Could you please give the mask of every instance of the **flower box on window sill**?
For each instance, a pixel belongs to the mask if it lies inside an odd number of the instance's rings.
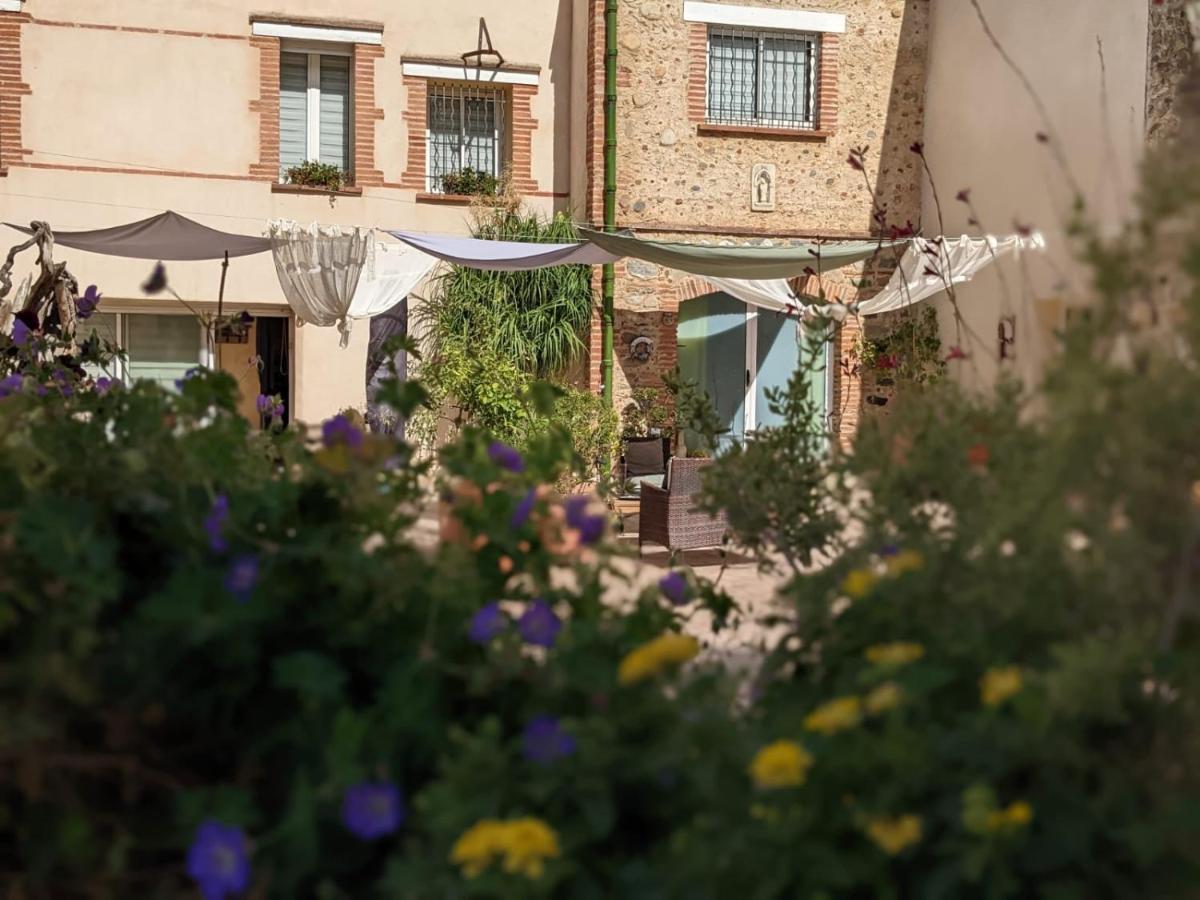
[[[329,196],[361,196],[363,192],[362,186],[344,185],[339,189],[335,190],[329,188],[276,182],[271,185],[271,193],[324,195]]]
[[[468,205],[478,200],[488,200],[490,195],[475,195],[426,192],[419,192],[416,196],[416,201],[420,203],[428,203],[450,205]]]
[[[751,125],[701,123],[696,126],[699,135],[721,135],[804,141],[825,141],[834,133],[826,130],[780,128]]]

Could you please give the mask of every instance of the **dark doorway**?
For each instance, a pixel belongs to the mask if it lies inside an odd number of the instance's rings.
[[[289,422],[291,410],[288,400],[290,387],[288,341],[288,319],[281,317],[256,317],[256,352],[261,360],[259,371],[260,392],[267,396],[279,395],[285,402],[283,421],[285,425]]]

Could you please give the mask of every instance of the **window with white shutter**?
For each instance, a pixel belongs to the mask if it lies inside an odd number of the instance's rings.
[[[351,122],[351,72],[349,56],[317,52],[283,51],[280,56],[280,177],[285,181],[288,170],[309,160],[336,166],[348,175],[351,164],[350,126]]]

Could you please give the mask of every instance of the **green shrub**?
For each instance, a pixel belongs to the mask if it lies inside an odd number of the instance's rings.
[[[336,165],[323,163],[313,160],[307,160],[299,165],[289,168],[286,173],[287,182],[296,185],[322,188],[333,191],[340,190],[348,181],[347,175]]]

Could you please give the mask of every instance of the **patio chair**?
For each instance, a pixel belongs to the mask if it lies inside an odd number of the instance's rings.
[[[640,499],[638,539],[639,553],[646,542],[658,543],[673,551],[716,547],[722,544],[729,528],[726,514],[722,512],[714,516],[697,508],[696,497],[700,490],[703,469],[712,463],[712,459],[688,459],[675,457],[669,461],[664,488],[643,483]]]
[[[648,483],[658,487],[663,485],[666,473],[667,442],[659,436],[647,438],[627,438],[624,443],[620,471],[622,496],[629,498],[640,496],[641,485]]]

